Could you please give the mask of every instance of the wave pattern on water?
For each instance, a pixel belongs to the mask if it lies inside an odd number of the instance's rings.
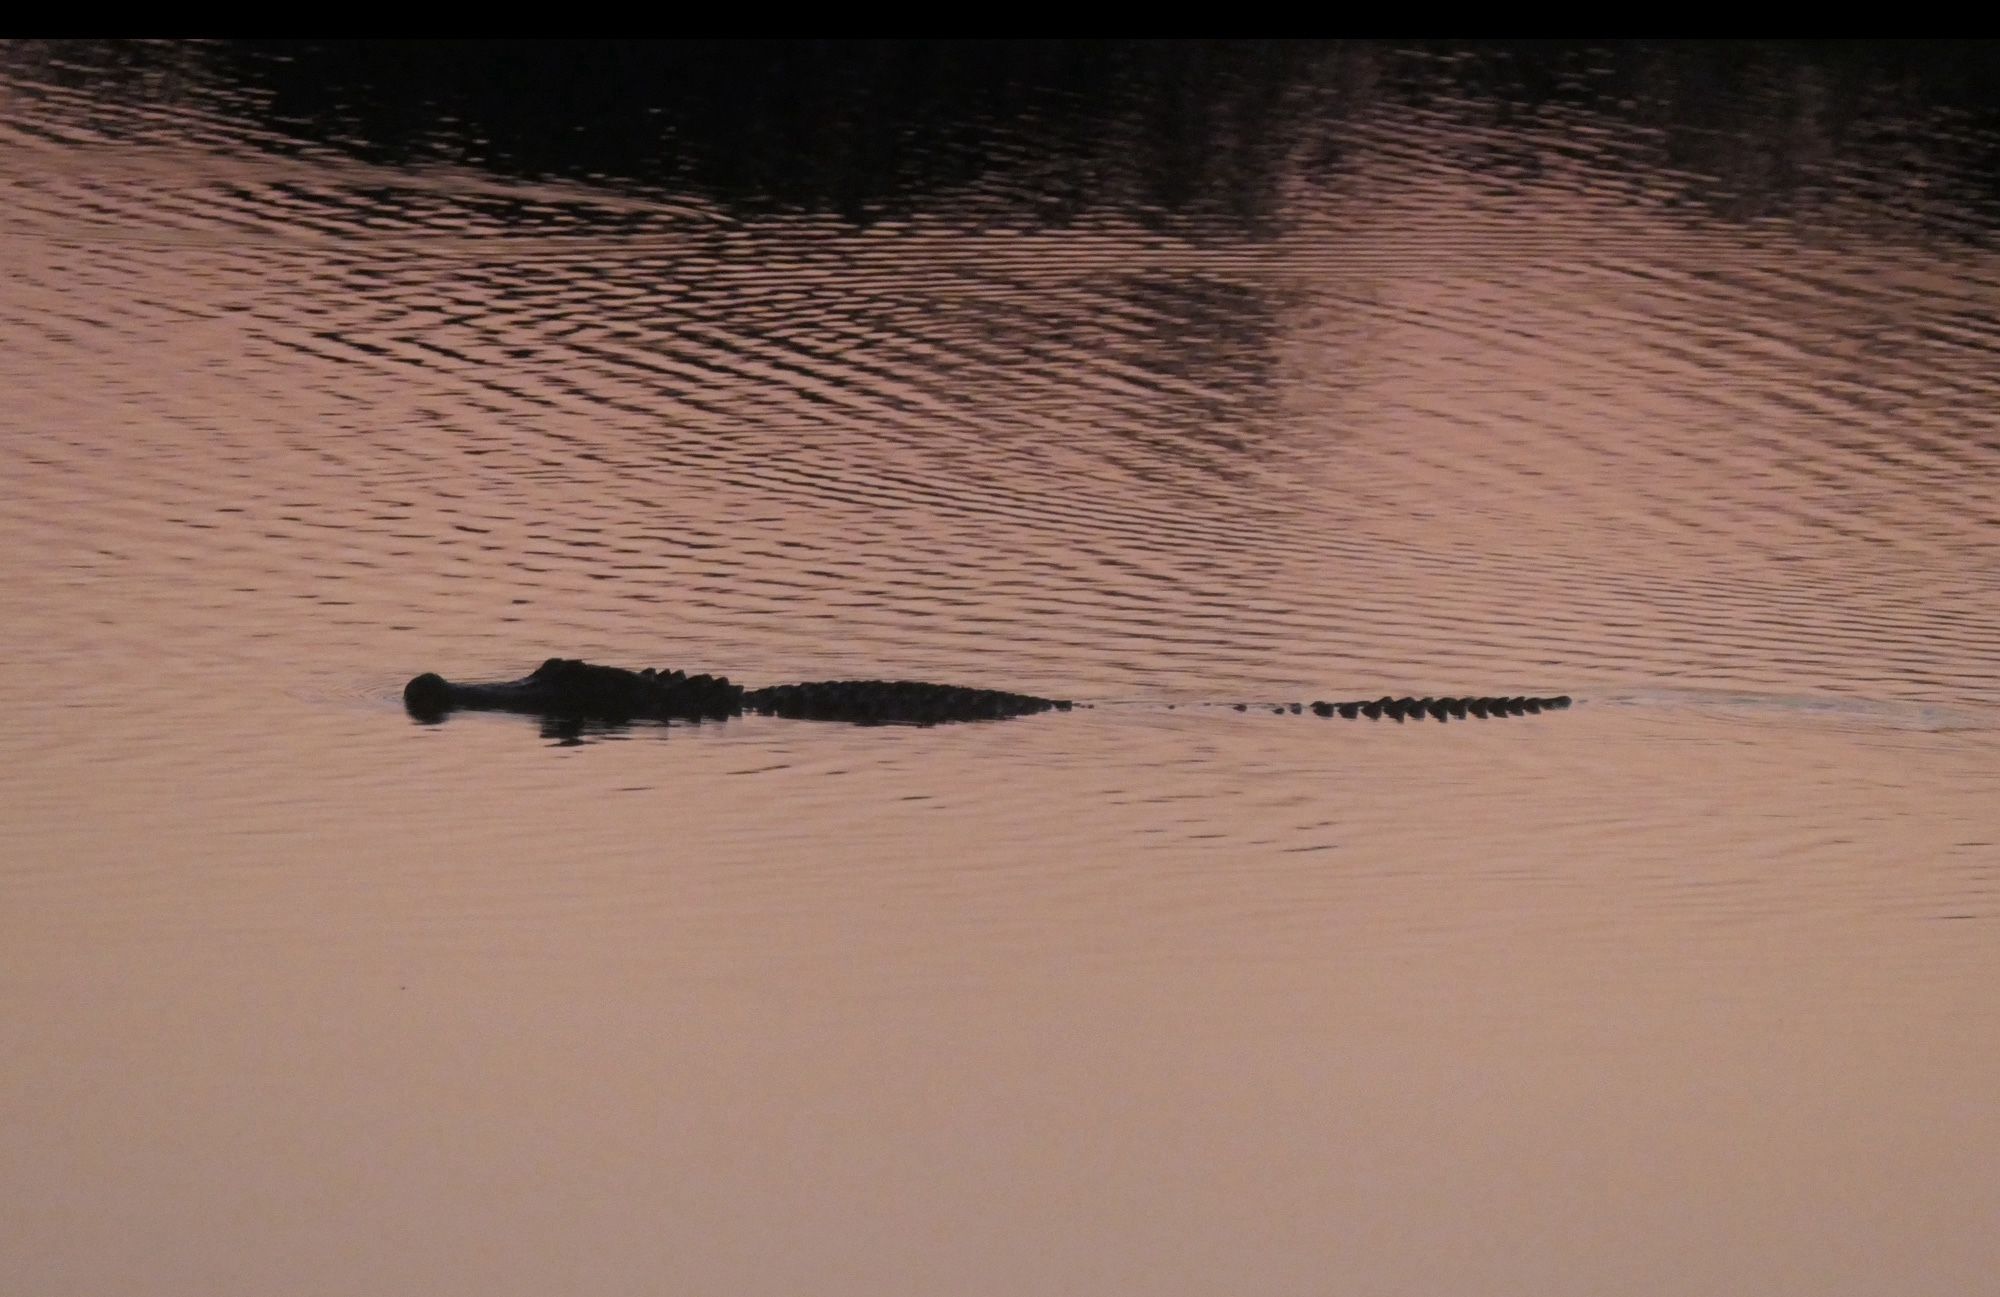
[[[0,158],[13,192],[18,267],[0,300],[17,459],[0,544],[36,558],[1,594],[27,664],[90,679],[129,677],[144,654],[162,679],[227,667],[296,695],[435,668],[506,675],[552,653],[720,670],[753,682],[849,675],[928,677],[1085,698],[1165,703],[1389,694],[1742,692],[1979,718],[2000,703],[1989,647],[2000,629],[1991,299],[2000,281],[1954,141],[1935,145],[1948,180],[1917,210],[1888,179],[1920,163],[1866,141],[1784,140],[1829,187],[1766,185],[1761,210],[1716,201],[1712,182],[1745,185],[1726,147],[1663,170],[1661,133],[1630,129],[1612,100],[1545,105],[1525,123],[1476,93],[1405,105],[1437,70],[1420,54],[1338,59],[1298,86],[1258,215],[1100,204],[1057,225],[1001,219],[1038,150],[1032,133],[996,145],[991,171],[959,193],[865,226],[822,212],[735,212],[664,188],[364,160],[255,127],[241,88],[188,59],[180,97],[113,96],[18,51]]]

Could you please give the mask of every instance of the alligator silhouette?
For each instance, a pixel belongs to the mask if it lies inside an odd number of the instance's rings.
[[[432,672],[416,676],[404,689],[405,708],[420,720],[438,720],[455,710],[494,710],[619,723],[637,720],[720,720],[748,713],[869,725],[928,725],[1012,718],[1077,706],[1070,701],[990,689],[912,681],[839,680],[747,688],[720,676],[648,669],[635,671],[552,657],[524,679],[502,683],[453,683]],[[1274,711],[1354,718],[1405,720],[1487,718],[1532,714],[1571,706],[1570,697],[1386,697],[1365,701],[1294,703],[1270,707]],[[1234,704],[1236,711],[1248,710],[1251,704]]]

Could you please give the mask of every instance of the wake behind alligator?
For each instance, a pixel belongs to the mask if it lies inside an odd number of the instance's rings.
[[[870,725],[929,725],[1007,719],[1079,706],[1071,701],[991,689],[914,681],[838,680],[746,688],[721,676],[649,669],[635,671],[552,657],[524,679],[502,683],[455,683],[429,672],[413,678],[404,689],[405,708],[420,720],[438,720],[455,710],[492,710],[611,722],[722,720],[746,713]],[[1362,701],[1317,701],[1274,706],[1269,710],[1353,719],[1440,720],[1518,716],[1569,707],[1572,699],[1565,697],[1386,697]]]

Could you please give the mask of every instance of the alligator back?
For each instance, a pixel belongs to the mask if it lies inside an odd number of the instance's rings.
[[[789,684],[748,691],[744,697],[745,710],[784,717],[861,723],[930,725],[963,721],[1004,719],[1053,710],[1070,710],[1072,702],[997,690],[925,682],[852,680]]]

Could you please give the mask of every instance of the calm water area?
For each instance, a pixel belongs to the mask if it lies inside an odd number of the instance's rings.
[[[2000,1283],[2000,55],[1975,46],[359,46],[14,42],[0,53],[0,1202],[0,1292],[49,1297],[246,1294],[1679,1295],[1965,1297]],[[873,676],[981,685],[1090,702],[1073,712],[923,729],[786,720],[572,725],[490,713],[419,724],[400,703],[412,674],[510,680],[552,655],[775,682]],[[1567,712],[1450,724],[1328,719],[1232,705],[1385,695],[1573,695]]]

